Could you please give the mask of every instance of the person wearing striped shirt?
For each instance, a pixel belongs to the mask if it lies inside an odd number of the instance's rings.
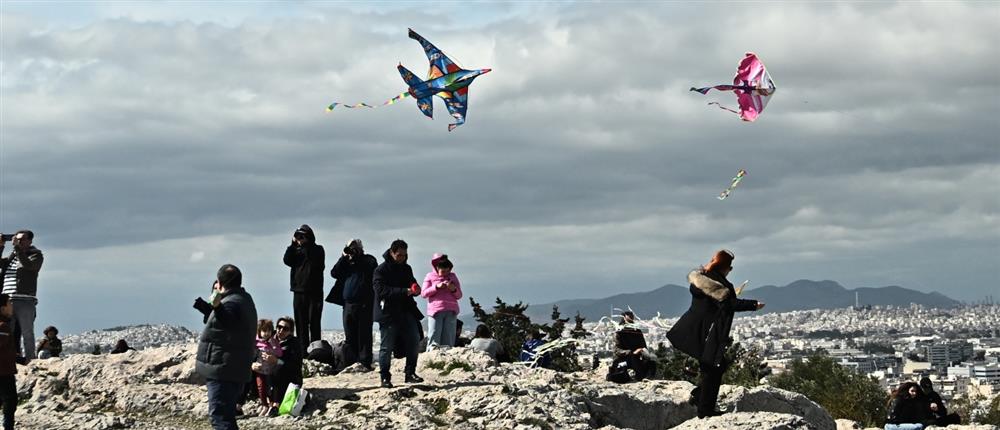
[[[13,304],[14,313],[13,318],[15,344],[19,354],[29,360],[35,357],[35,347],[34,324],[36,315],[37,297],[37,279],[43,260],[42,252],[32,245],[34,236],[33,232],[29,230],[21,230],[16,233],[12,239],[13,251],[6,257],[2,256],[5,244],[4,237],[0,236],[0,279],[2,279],[2,294],[8,294]]]

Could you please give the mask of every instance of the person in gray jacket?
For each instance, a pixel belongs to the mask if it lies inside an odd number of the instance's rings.
[[[257,314],[253,299],[242,286],[242,274],[235,265],[226,264],[219,269],[210,302],[197,298],[194,307],[203,313],[206,325],[200,337],[196,357],[196,372],[206,379],[208,395],[210,422],[215,430],[238,430],[236,418],[238,396],[243,393],[243,385],[251,379],[251,365],[254,360],[256,351],[255,338],[256,334]]]

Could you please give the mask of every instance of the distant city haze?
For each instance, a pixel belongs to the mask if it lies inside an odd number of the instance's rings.
[[[54,324],[64,333],[143,323],[202,327],[192,301],[209,295],[216,270],[224,263],[239,265],[262,318],[292,314],[288,272],[281,255],[299,224],[310,224],[327,253],[327,273],[347,241],[357,236],[378,260],[393,238],[406,239],[414,272],[422,280],[434,252],[449,254],[466,295],[489,307],[495,297],[535,304],[651,291],[667,284],[686,286],[686,274],[723,247],[735,252],[733,283],[750,280],[747,296],[763,285],[783,286],[798,280],[833,280],[846,289],[897,286],[971,303],[1000,293],[1000,124],[994,119],[1000,108],[1000,4],[988,2],[874,3],[491,3],[463,9],[416,3],[165,3],[131,2],[56,3],[5,1],[0,6],[0,232],[31,228],[46,260],[39,277],[37,331]],[[428,121],[410,98],[384,108],[324,111],[332,101],[379,103],[407,89],[395,68],[400,62],[422,77],[428,61],[418,43],[406,37],[410,26],[466,68],[491,68],[470,87],[467,122],[449,134],[445,104],[435,99],[436,118]],[[731,93],[696,94],[689,87],[730,83],[738,62],[750,50],[765,62],[779,89],[757,121],[750,124],[708,102],[736,105]],[[748,173],[726,201],[715,199],[741,168]],[[326,305],[323,326],[340,328],[340,307]]]

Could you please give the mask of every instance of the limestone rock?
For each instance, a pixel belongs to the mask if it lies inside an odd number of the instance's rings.
[[[803,418],[818,430],[837,430],[837,424],[827,411],[817,404],[801,394],[768,386],[761,386],[750,389],[736,386],[723,386],[719,396],[720,410],[731,412],[771,412],[795,415]]]
[[[860,424],[854,421],[846,419],[836,419],[836,430],[861,430],[864,428]]]
[[[691,419],[673,429],[677,430],[813,430],[817,429],[801,417],[788,414],[768,412],[736,412],[703,419],[697,418]]]

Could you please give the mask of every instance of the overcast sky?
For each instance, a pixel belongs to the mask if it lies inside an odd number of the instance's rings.
[[[413,270],[421,280],[433,251],[450,253],[467,295],[489,303],[496,296],[533,303],[650,290],[665,284],[683,284],[686,272],[723,247],[736,252],[734,281],[751,280],[751,286],[784,285],[798,279],[835,280],[848,288],[896,285],[972,301],[1000,291],[1000,124],[1000,7],[995,3],[662,3],[427,4],[263,3],[230,4],[115,2],[85,4],[5,1],[1,4],[0,231],[31,228],[46,258],[39,282],[38,326],[55,324],[65,332],[144,322],[201,325],[192,299],[206,295],[217,268],[226,262],[238,265],[263,317],[292,313],[282,253],[298,224],[310,223],[329,256],[328,267],[348,239],[359,236],[376,257],[397,237],[408,240]],[[445,105],[436,99],[434,121],[422,116],[411,99],[378,110],[323,110],[331,102],[381,102],[407,89],[394,67],[400,62],[421,75],[428,64],[418,43],[406,37],[411,26],[466,68],[493,68],[471,86],[467,123],[449,134]],[[727,83],[746,50],[758,53],[780,89],[758,121],[750,124],[706,102],[736,103],[730,95],[689,93],[689,87]],[[750,173],[726,201],[715,199],[740,168]],[[339,307],[328,305],[323,325],[340,328]]]

